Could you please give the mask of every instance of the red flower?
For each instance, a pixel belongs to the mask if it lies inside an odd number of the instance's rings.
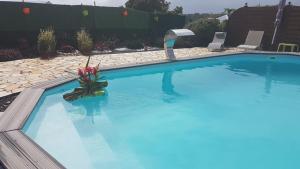
[[[85,70],[86,72],[91,73],[93,72],[93,68],[91,67],[86,67]]]
[[[82,69],[78,69],[78,75],[81,77],[83,77],[85,73],[86,72]]]
[[[97,74],[97,70],[94,66],[93,68],[93,72],[92,72],[94,75],[95,77]]]

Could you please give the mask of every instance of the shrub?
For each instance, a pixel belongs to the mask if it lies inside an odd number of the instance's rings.
[[[130,49],[140,49],[144,48],[143,42],[140,40],[130,40],[126,41],[126,47]]]
[[[54,31],[52,28],[48,28],[46,29],[41,29],[39,34],[38,36],[37,49],[40,55],[49,57],[51,55],[55,54],[56,50],[56,41]]]
[[[186,38],[179,37],[179,39],[178,37],[174,46],[174,48],[189,48],[193,47],[192,40],[192,38],[184,37]]]
[[[23,59],[23,57],[19,50],[15,49],[0,49],[0,62],[9,61],[20,59]]]
[[[33,45],[31,48],[30,43],[27,38],[21,38],[17,40],[18,44],[18,47],[17,47],[20,51],[24,58],[30,58],[36,56],[36,52],[33,48]]]
[[[106,43],[101,41],[97,41],[94,46],[94,49],[99,51],[103,51],[108,50],[110,49]]]
[[[196,34],[196,38],[194,38],[193,43],[193,45],[198,46],[206,47],[212,40],[215,33],[215,32],[220,31],[220,24],[218,20],[214,19],[199,19],[186,25],[186,29],[187,28],[191,30]]]
[[[76,50],[73,46],[69,45],[63,45],[60,50],[60,52],[65,53],[75,53],[76,51]]]
[[[229,21],[224,21],[220,23],[219,26],[220,31],[225,32],[227,32],[228,22]]]
[[[81,53],[86,55],[90,54],[90,53],[93,48],[93,42],[91,36],[90,38],[90,34],[83,29],[82,29],[78,32],[77,33],[77,42],[78,48]]]
[[[76,36],[74,36],[74,32],[73,31],[70,31],[66,32],[59,32],[56,34],[57,40],[58,43],[60,47],[67,45],[69,45],[74,46],[76,43]]]
[[[153,47],[163,48],[164,46],[164,42],[163,38],[155,38],[157,39],[153,39],[150,43],[150,45],[155,46]]]
[[[107,41],[105,43],[108,47],[110,50],[114,50],[117,46],[117,45],[119,42],[120,41],[117,37],[113,36],[113,37],[107,39]]]

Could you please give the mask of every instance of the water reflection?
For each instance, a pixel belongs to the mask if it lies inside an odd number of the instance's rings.
[[[265,83],[265,93],[269,94],[271,93],[272,81],[272,63],[268,63],[266,67]]]
[[[174,90],[175,87],[172,81],[173,76],[174,72],[175,71],[167,71],[163,73],[162,84],[162,90],[165,95],[163,98],[163,101],[168,103],[172,103],[173,102],[180,96],[182,96],[179,93]]]
[[[298,63],[289,63],[291,62],[282,63],[281,61],[273,60],[258,61],[248,60],[242,60],[244,61],[234,62],[230,62],[226,63],[229,67],[228,69],[231,71],[241,73],[248,73],[260,76],[266,78],[265,89],[266,93],[270,92],[272,87],[271,83],[275,82],[279,82],[284,84],[295,85],[300,86],[300,80],[297,78],[290,78],[293,76],[297,77],[300,72],[300,67]]]
[[[85,117],[81,120],[90,120],[90,121],[93,125],[95,122],[94,117],[97,116],[101,115],[101,108],[105,106],[107,104],[108,98],[108,93],[109,92],[105,91],[106,94],[103,96],[92,97],[88,97],[76,100],[76,101],[71,102],[72,106],[79,109],[79,111],[70,111],[70,113],[74,115],[79,114],[84,116]]]

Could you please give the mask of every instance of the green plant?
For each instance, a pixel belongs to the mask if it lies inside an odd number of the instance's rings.
[[[150,40],[150,45],[155,46],[153,47],[163,48],[164,44],[164,42],[163,38],[159,37],[160,38],[155,38]]]
[[[196,38],[194,38],[193,43],[194,46],[201,46],[206,47],[212,40],[215,33],[215,32],[220,31],[220,24],[218,20],[216,19],[199,19],[186,25],[186,29],[187,28],[191,30],[196,34]]]
[[[224,13],[228,15],[229,16],[235,12],[237,10],[233,8],[225,8],[224,11]]]
[[[0,49],[0,62],[4,61],[8,61],[20,59],[23,59],[23,57],[19,50],[17,49]]]
[[[125,5],[127,8],[131,8],[140,10],[150,12],[156,12],[154,11],[161,12],[167,12],[169,10],[170,2],[169,2],[165,0],[142,0],[144,1],[138,0],[128,0],[125,4]]]
[[[219,26],[220,31],[225,32],[227,31],[228,23],[228,21],[224,21],[220,23]]]
[[[37,45],[37,49],[39,53],[39,54],[49,56],[49,55],[53,55],[56,51],[56,42],[54,30],[52,28],[48,28],[46,29],[41,29],[39,34],[38,37]]]
[[[105,42],[106,46],[107,45],[110,50],[114,50],[117,46],[117,44],[118,44],[120,40],[115,36],[114,36],[107,38],[107,40]]]
[[[178,15],[182,15],[183,13],[183,7],[181,6],[176,6],[173,10],[168,12],[169,14]]]
[[[126,43],[126,47],[130,49],[140,49],[144,47],[143,42],[140,40],[129,40],[124,43]]]
[[[93,48],[93,42],[92,38],[91,38],[89,33],[84,29],[82,29],[78,32],[77,33],[77,43],[79,51],[83,54],[87,54],[86,55],[90,54],[90,53]]]
[[[174,48],[189,48],[193,47],[193,45],[191,41],[192,41],[192,37],[188,38],[190,37],[184,37],[186,38],[179,37],[179,39],[178,37],[174,46]]]

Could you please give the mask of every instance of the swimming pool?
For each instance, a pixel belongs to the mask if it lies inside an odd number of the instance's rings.
[[[156,65],[103,72],[102,74],[109,82],[106,96],[102,97],[88,98],[67,103],[61,96],[70,91],[79,84],[73,82],[48,90],[44,93],[23,129],[25,133],[67,168],[78,169],[86,168],[97,169],[207,169],[291,169],[300,168],[299,158],[300,154],[300,57],[284,55],[241,54],[235,55]]]

